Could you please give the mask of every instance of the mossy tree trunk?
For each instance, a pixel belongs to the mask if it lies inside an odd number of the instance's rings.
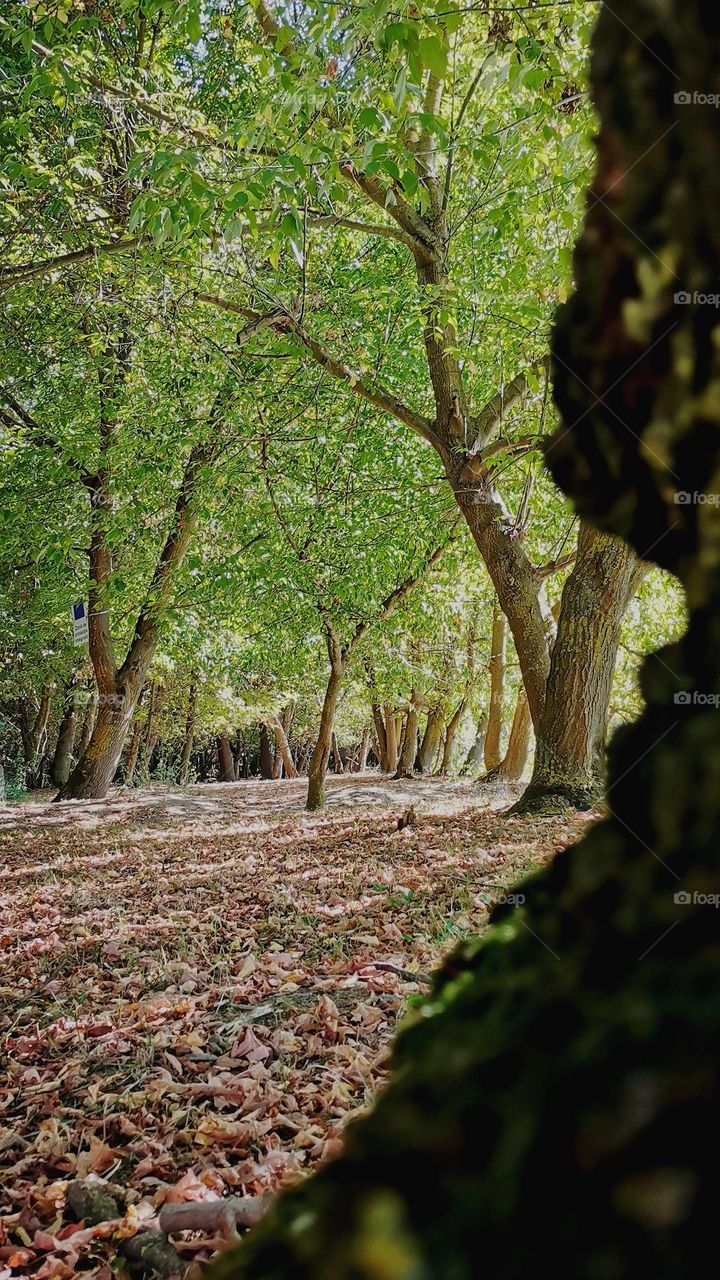
[[[574,1280],[673,1280],[702,1274],[715,1250],[718,1118],[720,1107],[717,890],[720,877],[720,452],[720,350],[714,306],[673,303],[680,289],[712,296],[720,276],[720,126],[709,96],[720,82],[720,9],[706,0],[626,0],[621,13],[603,4],[594,41],[593,88],[600,121],[596,174],[575,262],[576,294],[561,312],[554,337],[554,388],[563,423],[547,450],[551,470],[584,518],[628,541],[636,554],[675,572],[686,585],[691,614],[686,637],[643,663],[644,714],[612,740],[609,763],[611,815],[522,886],[523,902],[496,908],[488,935],[449,957],[419,1015],[396,1042],[389,1081],[372,1111],[348,1128],[342,1156],[281,1198],[243,1244],[215,1264],[215,1280],[474,1280],[488,1269],[505,1280],[533,1275],[540,1261]],[[677,493],[711,493],[713,503],[676,502]]]

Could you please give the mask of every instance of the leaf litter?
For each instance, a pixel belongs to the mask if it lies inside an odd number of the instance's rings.
[[[339,1152],[344,1124],[370,1103],[385,1077],[391,1037],[426,988],[426,977],[459,939],[485,928],[489,906],[515,882],[577,836],[587,817],[509,818],[499,812],[509,793],[441,779],[406,785],[332,778],[329,810],[320,817],[302,813],[302,785],[288,782],[121,792],[105,803],[53,806],[46,798],[2,809],[0,820],[0,1066],[0,1279],[127,1275],[132,1262],[117,1257],[123,1242],[157,1225],[163,1206],[201,1203],[213,1226],[212,1202],[268,1196]],[[172,1236],[183,1268],[208,1259],[227,1237],[199,1228]],[[74,1216],[73,1186],[109,1194],[118,1214],[94,1224]],[[413,824],[397,829],[409,796],[416,811]]]

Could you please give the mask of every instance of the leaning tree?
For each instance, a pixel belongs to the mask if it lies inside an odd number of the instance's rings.
[[[715,1156],[718,1132],[718,916],[711,903],[718,887],[720,832],[720,576],[719,565],[720,363],[716,296],[720,271],[720,131],[711,96],[720,76],[720,11],[706,0],[628,0],[620,16],[604,5],[594,39],[593,84],[601,122],[596,172],[576,261],[576,293],[559,318],[554,341],[554,391],[564,422],[549,448],[550,467],[583,516],[678,575],[687,588],[691,619],[684,639],[647,660],[642,674],[647,707],[639,722],[616,736],[611,753],[610,816],[523,887],[524,907],[499,907],[488,935],[448,960],[419,1016],[397,1042],[391,1081],[371,1114],[350,1127],[342,1157],[280,1200],[246,1242],[219,1262],[214,1274],[256,1280],[469,1280],[487,1266],[506,1277],[531,1274],[539,1260],[579,1280],[646,1275],[673,1277],[696,1274],[713,1245]]]

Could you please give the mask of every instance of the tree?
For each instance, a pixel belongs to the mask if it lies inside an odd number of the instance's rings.
[[[502,1276],[520,1276],[536,1265],[539,1248],[575,1277],[693,1274],[713,1242],[714,1117],[718,1107],[717,925],[706,895],[716,892],[720,809],[714,763],[720,756],[718,627],[720,587],[715,547],[718,528],[718,406],[710,390],[720,373],[715,308],[706,302],[720,271],[720,234],[714,212],[720,184],[720,137],[703,86],[715,84],[720,65],[720,22],[706,3],[650,5],[634,0],[619,15],[603,4],[594,42],[593,83],[600,120],[597,167],[576,262],[577,293],[560,315],[554,342],[555,393],[564,421],[549,447],[549,463],[585,518],[628,540],[637,554],[676,572],[689,589],[691,618],[684,640],[647,660],[642,674],[647,707],[637,724],[617,735],[611,754],[611,816],[524,886],[525,905],[499,907],[487,938],[450,958],[420,1018],[400,1037],[390,1083],[371,1114],[352,1126],[343,1156],[280,1201],[242,1247],[219,1262],[214,1274],[249,1279],[376,1277],[391,1256],[396,1276],[427,1275],[468,1280],[489,1256]]]

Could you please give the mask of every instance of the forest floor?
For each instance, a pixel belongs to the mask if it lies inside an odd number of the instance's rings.
[[[272,1192],[336,1151],[346,1119],[368,1104],[386,1073],[389,1042],[400,1017],[409,1017],[427,984],[423,981],[457,939],[483,930],[491,903],[583,830],[588,815],[537,819],[502,815],[513,795],[463,781],[427,780],[399,784],[372,775],[329,778],[327,811],[314,817],[303,813],[305,783],[289,781],[117,791],[105,802],[53,805],[46,793],[0,808],[0,1261],[0,1277],[117,1276],[119,1242],[155,1222],[161,1205]],[[120,1220],[86,1228],[66,1202],[69,1182],[95,1179],[119,1190]],[[218,1244],[216,1231],[174,1237],[184,1261],[204,1260]],[[416,821],[398,832],[398,820],[412,804]]]

